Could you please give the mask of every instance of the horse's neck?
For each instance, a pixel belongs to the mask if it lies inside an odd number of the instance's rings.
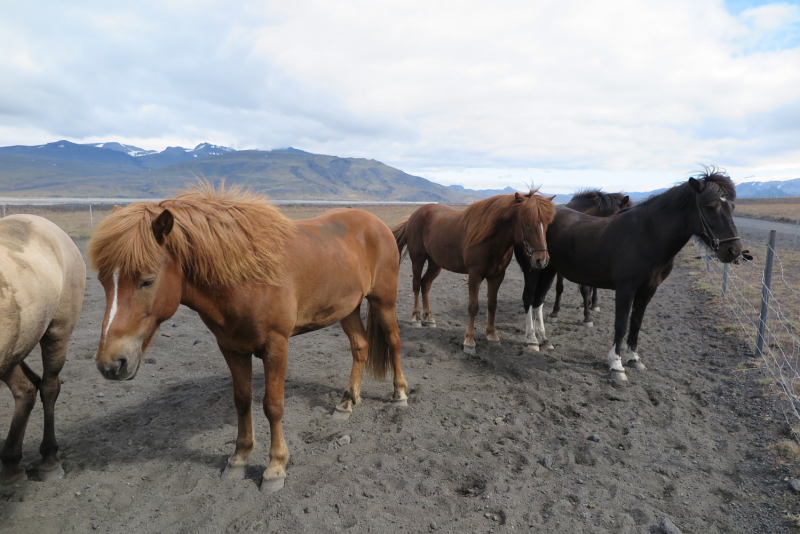
[[[646,211],[645,215],[649,220],[651,227],[656,229],[658,242],[661,247],[662,255],[660,264],[672,260],[691,238],[694,233],[690,222],[691,211],[691,207],[687,207],[679,213],[669,212],[663,210],[653,211]]]
[[[220,326],[224,326],[224,312],[220,307],[220,303],[228,301],[224,296],[217,294],[220,292],[207,288],[200,287],[185,278],[183,285],[181,300],[181,304],[186,306],[199,314],[206,323],[211,322]]]

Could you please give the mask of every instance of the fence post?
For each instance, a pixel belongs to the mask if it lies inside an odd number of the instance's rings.
[[[728,270],[729,264],[724,262],[723,267],[722,288],[722,297],[726,297],[727,284]]]
[[[93,228],[93,219],[92,206],[93,205],[89,204],[90,223],[91,228]]]
[[[763,354],[764,336],[767,313],[768,309],[769,293],[772,271],[776,234],[776,230],[771,230],[769,236],[769,241],[764,271],[763,277],[762,294],[762,298],[758,329],[758,333],[756,347],[756,355],[760,358]]]
[[[793,250],[796,250],[797,245],[798,233],[798,229],[800,226],[800,213],[798,213],[796,224],[795,235],[794,237]]]
[[[709,272],[709,262],[710,260],[709,251],[707,247],[705,249],[705,263],[706,271]]]
[[[3,214],[3,218],[5,218],[6,214],[6,206],[7,205],[3,204],[2,209]]]

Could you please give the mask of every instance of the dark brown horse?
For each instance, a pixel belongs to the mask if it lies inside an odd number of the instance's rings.
[[[430,307],[429,293],[431,285],[442,269],[468,275],[469,297],[469,322],[463,345],[464,352],[475,354],[474,320],[479,308],[478,299],[480,286],[484,278],[488,280],[487,318],[486,335],[490,343],[500,343],[494,325],[498,290],[504,278],[506,269],[511,259],[513,246],[518,245],[530,264],[536,269],[544,268],[549,260],[544,236],[555,212],[552,198],[546,198],[534,190],[526,194],[500,195],[474,203],[465,210],[459,211],[445,205],[429,204],[421,207],[406,220],[392,228],[401,254],[406,247],[412,263],[415,302],[412,317],[412,326],[436,326]],[[422,290],[423,316],[419,317],[419,290]],[[427,260],[428,266],[423,277],[422,271]]]
[[[628,196],[621,193],[605,193],[598,189],[587,189],[576,192],[566,207],[585,214],[597,217],[609,217],[626,208],[635,205]],[[591,288],[587,286],[581,285],[580,290],[584,303],[584,325],[591,327],[593,324],[591,312],[599,311],[597,288]],[[562,275],[558,273],[556,283],[556,296],[550,318],[555,319],[559,314],[561,297],[564,287]],[[534,328],[530,306],[532,299],[532,294],[527,303],[523,297],[527,319],[526,332],[532,332]],[[537,310],[537,320],[542,321],[541,310]],[[591,303],[589,298],[591,292]]]
[[[645,369],[637,352],[638,337],[646,307],[659,286],[671,272],[675,256],[694,234],[701,237],[723,263],[733,262],[742,254],[742,248],[732,216],[736,195],[734,185],[727,175],[712,167],[697,177],[608,218],[592,217],[564,207],[559,208],[547,232],[547,241],[551,262],[544,270],[529,269],[525,271],[526,288],[533,288],[533,308],[541,306],[557,272],[572,282],[616,291],[616,311],[614,343],[607,357],[612,375],[616,380],[627,380],[621,356],[635,369]],[[622,345],[630,315],[630,328],[626,351]]]
[[[237,444],[224,472],[225,477],[244,477],[244,466],[255,445],[251,418],[253,354],[263,362],[266,386],[263,407],[270,424],[269,466],[263,474],[262,491],[275,491],[283,487],[289,454],[283,438],[281,422],[284,409],[284,390],[289,338],[339,322],[349,339],[353,359],[350,380],[336,411],[347,414],[359,402],[363,367],[377,378],[383,378],[390,367],[394,374],[394,402],[406,404],[406,382],[401,371],[399,330],[395,314],[399,261],[398,249],[389,228],[374,215],[355,209],[334,209],[316,218],[293,222],[257,195],[205,187],[159,203],[139,202],[112,213],[96,230],[89,245],[89,255],[106,293],[107,303],[96,360],[97,368],[107,379],[126,380],[134,378],[141,363],[143,354],[159,325],[174,314],[180,304],[195,310],[214,335],[232,374],[238,422]],[[368,300],[367,329],[363,325],[359,310],[364,297]]]

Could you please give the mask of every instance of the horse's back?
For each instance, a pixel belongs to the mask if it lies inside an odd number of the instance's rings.
[[[86,278],[85,265],[78,249],[69,237],[53,223],[43,218],[31,215],[13,215],[0,220],[0,375],[15,365],[29,353],[46,332],[54,336],[71,333],[80,313]]]
[[[465,272],[465,267],[463,254],[466,229],[463,216],[465,212],[445,205],[435,204],[427,204],[418,209],[409,218],[406,233],[406,239],[410,257],[414,261],[423,261],[427,257],[431,257],[439,266],[454,272]]]

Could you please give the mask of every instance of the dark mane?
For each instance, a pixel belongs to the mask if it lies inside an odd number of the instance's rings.
[[[624,193],[605,193],[596,188],[588,188],[577,191],[566,206],[577,211],[584,211],[596,206],[598,210],[597,216],[608,216],[612,215],[618,211],[621,201],[625,197]]]
[[[705,183],[705,187],[700,194],[700,202],[709,202],[724,195],[732,202],[737,198],[734,183],[726,172],[714,166],[704,166],[703,171],[691,177]],[[631,209],[682,209],[689,203],[695,202],[696,193],[688,181],[675,186],[660,194],[653,196]]]

